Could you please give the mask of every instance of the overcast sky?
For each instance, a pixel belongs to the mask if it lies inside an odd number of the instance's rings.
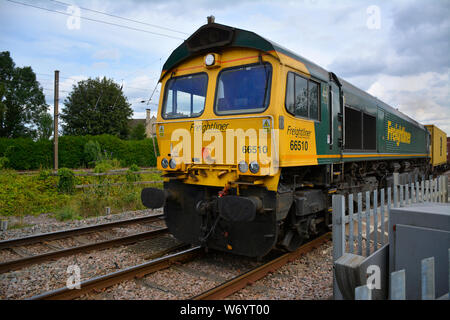
[[[96,1],[66,0],[58,1],[0,0],[0,51],[10,51],[17,66],[32,66],[45,90],[47,101],[53,111],[53,72],[60,69],[62,101],[76,81],[90,77],[107,76],[124,85],[124,92],[132,106],[135,118],[145,118],[145,108],[151,107],[155,113],[159,95],[159,86],[149,106],[141,100],[148,100],[156,85],[161,67],[171,52],[205,22],[208,15],[214,15],[219,23],[253,31],[294,51],[343,78],[424,124],[436,124],[450,134],[450,0],[399,0],[391,1],[341,0],[337,1],[315,0],[281,1],[243,0],[210,1],[204,0],[140,0],[118,1],[108,0]],[[146,23],[137,23],[87,10],[95,10]],[[22,5],[17,2],[66,13],[62,14]],[[70,17],[77,14],[77,7],[82,19]],[[115,26],[118,24],[129,28]]]

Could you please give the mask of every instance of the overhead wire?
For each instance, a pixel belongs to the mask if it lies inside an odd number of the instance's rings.
[[[151,88],[137,87],[126,85],[124,85],[125,88],[123,89],[129,89],[127,88],[143,91],[147,91]],[[60,76],[61,79],[66,79],[75,82],[83,81],[88,79],[76,80],[78,79],[73,79],[69,77],[64,77]],[[54,76],[50,74],[38,73],[34,73],[37,75],[41,75],[53,77]],[[52,79],[43,79],[41,80],[48,81],[52,81]],[[151,78],[150,80],[157,78],[155,77],[156,78]]]
[[[76,17],[87,20],[114,26],[142,32],[155,35],[161,36],[178,40],[185,40],[182,38],[165,34],[161,33],[154,32],[142,29],[132,27],[105,21],[86,17],[80,15],[78,16],[74,16]],[[12,0],[4,0],[12,3],[17,4],[34,8],[50,12],[57,13],[64,15],[73,17],[74,15],[72,14],[38,6],[30,4]]]
[[[179,33],[181,34],[188,35],[188,33],[173,29],[157,25],[128,18],[108,13],[91,9],[89,8],[83,7],[76,5],[78,7],[81,9],[92,12],[112,17],[120,19],[127,21],[133,22],[144,25],[162,29],[168,31]],[[72,6],[76,4],[74,4],[66,3],[61,1],[53,0],[47,0],[49,1],[63,5],[70,6]]]

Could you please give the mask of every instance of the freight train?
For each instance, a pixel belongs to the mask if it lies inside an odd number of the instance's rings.
[[[330,208],[332,193],[346,194],[369,191],[393,185],[395,177],[404,182],[418,180],[432,173],[430,154],[431,136],[426,127],[390,106],[321,67],[293,52],[252,32],[209,21],[173,51],[164,65],[160,80],[162,86],[156,125],[158,149],[157,166],[163,172],[164,189],[144,188],[141,194],[142,203],[149,208],[164,208],[165,221],[171,233],[183,242],[252,257],[262,257],[276,247],[291,251],[326,230],[331,220]]]

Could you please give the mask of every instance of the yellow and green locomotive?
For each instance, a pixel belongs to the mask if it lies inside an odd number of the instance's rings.
[[[429,173],[429,147],[430,135],[425,127],[400,112],[304,58],[252,32],[210,22],[194,33],[170,55],[164,66],[160,79],[162,86],[156,128],[159,152],[156,164],[163,173],[165,189],[145,188],[141,195],[144,205],[150,208],[163,207],[167,226],[174,236],[184,242],[253,257],[262,257],[276,246],[291,250],[325,230],[331,221],[329,211],[331,194],[338,192],[344,194],[367,191],[393,185],[394,175],[405,182],[416,180]]]

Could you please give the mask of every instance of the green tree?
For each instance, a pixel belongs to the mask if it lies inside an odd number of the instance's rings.
[[[6,137],[10,138],[32,136],[36,135],[36,126],[41,114],[47,112],[48,106],[45,101],[45,97],[34,72],[31,67],[25,67],[21,68],[16,66],[8,51],[0,52],[0,137]]]
[[[69,135],[92,135],[109,134],[118,136],[125,139],[129,133],[128,121],[132,114],[131,106],[122,92],[121,87],[112,80],[104,78],[102,79],[98,78],[85,80],[79,82],[73,87],[72,91],[67,97],[64,102],[65,106],[61,113],[61,117],[64,122],[63,127],[64,134]]]
[[[37,135],[39,140],[47,140],[52,136],[53,130],[53,117],[48,113],[46,112],[41,114],[38,118],[37,123]]]
[[[138,123],[137,125],[132,128],[130,135],[130,140],[142,140],[146,138],[145,126],[141,123]]]

